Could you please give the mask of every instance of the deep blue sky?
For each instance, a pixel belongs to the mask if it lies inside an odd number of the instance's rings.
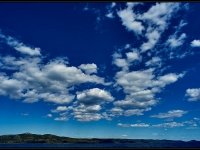
[[[200,32],[199,28],[200,24],[198,17],[200,7],[200,3],[144,3],[140,4],[134,3],[89,3],[83,2],[69,3],[13,3],[0,3],[0,107],[0,134],[10,134],[27,132],[43,134],[48,133],[72,137],[133,138],[174,139],[189,140],[193,139],[200,140],[200,69]]]

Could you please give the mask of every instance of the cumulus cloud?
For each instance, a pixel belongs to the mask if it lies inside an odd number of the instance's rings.
[[[114,99],[110,93],[104,90],[98,88],[94,88],[92,89],[87,90],[80,92],[78,92],[77,96],[77,100],[81,103],[83,103],[87,105],[100,104],[98,103],[107,102],[105,101],[110,102],[114,100]]]
[[[32,56],[37,56],[41,55],[40,50],[41,52],[41,49],[36,47],[36,48],[28,46],[21,42],[20,42],[16,39],[10,36],[5,36],[4,34],[0,33],[0,38],[4,39],[7,44],[11,47],[15,49],[17,51],[23,54],[29,55]]]
[[[68,108],[65,106],[59,106],[55,109],[51,111],[54,112],[62,112],[67,110]]]
[[[48,102],[59,103],[57,104],[69,103],[76,97],[72,94],[70,94],[70,88],[77,86],[83,83],[88,83],[101,84],[105,85],[104,79],[95,75],[86,74],[78,68],[73,66],[68,66],[66,61],[60,58],[53,60],[44,64],[42,59],[37,57],[35,58],[24,58],[6,57],[7,61],[2,61],[4,68],[8,69],[11,68],[15,68],[15,72],[10,77],[6,75],[0,75],[2,83],[0,87],[0,95],[8,95],[14,98],[18,99],[22,99],[26,102],[33,103],[31,102],[36,102],[39,100],[43,100]]]
[[[200,47],[200,40],[193,40],[191,43],[191,47]]]
[[[151,23],[155,24],[159,26],[163,26],[163,28],[165,28],[167,24],[167,20],[169,20],[170,19],[172,14],[179,9],[180,4],[178,3],[157,3],[151,7],[150,8],[150,9],[141,16],[142,19],[147,20]]]
[[[114,100],[114,97],[108,92],[102,89],[96,88],[85,90],[81,92],[77,92],[77,96],[71,93],[76,93],[75,88],[84,83],[91,83],[94,85],[98,84],[105,86],[110,85],[110,83],[106,83],[102,77],[97,76],[97,67],[95,63],[87,64],[82,64],[78,67],[70,66],[68,60],[65,58],[57,58],[44,62],[43,58],[35,54],[34,57],[24,57],[4,56],[0,56],[0,70],[3,71],[12,71],[11,75],[4,72],[1,72],[0,75],[1,84],[0,85],[0,95],[8,96],[13,99],[19,99],[27,103],[33,103],[41,100],[45,102],[49,102],[59,104],[68,104],[72,103],[72,106],[58,106],[50,112],[56,113],[60,116],[55,117],[54,120],[59,121],[65,121],[69,119],[69,115],[73,115],[76,120],[83,121],[96,121],[105,117],[106,119],[105,112],[99,112],[103,109],[101,105]],[[12,44],[11,41],[17,44],[20,44],[14,38],[1,35],[1,38],[4,38],[6,43]],[[52,118],[52,114],[47,114],[47,117]],[[30,52],[29,55],[34,56]]]
[[[167,44],[172,48],[176,48],[182,45],[184,42],[186,38],[187,37],[185,33],[183,33],[178,37],[175,35],[170,36],[168,40],[167,39]]]
[[[162,62],[161,58],[156,56],[154,57],[152,57],[152,59],[146,62],[145,65],[148,66],[152,67],[153,66],[161,66]]]
[[[168,23],[171,18],[173,13],[174,13],[179,9],[180,5],[179,3],[157,3],[151,7],[150,8],[149,10],[141,15],[140,14],[140,19],[142,19],[145,23],[149,24],[148,25],[145,36],[147,40],[147,42],[143,43],[140,48],[141,48],[141,52],[146,52],[146,51],[154,48],[154,47],[158,42],[162,33],[166,30],[169,24],[170,23]]]
[[[133,51],[131,52],[127,52],[126,54],[127,60],[129,63],[135,61],[136,60],[140,60],[141,59],[139,53],[137,51]]]
[[[191,88],[190,90],[190,88],[186,90],[186,96],[188,97],[188,101],[196,101],[200,100],[200,88]]]
[[[155,44],[157,43],[160,37],[160,32],[156,30],[154,30],[150,31],[152,30],[148,31],[146,34],[146,39],[147,37],[148,41],[142,44],[140,48],[141,48],[141,52],[146,52],[146,51],[151,49],[154,48]]]
[[[105,110],[101,111],[102,109],[102,105],[104,105],[106,103],[112,102],[114,99],[114,97],[107,91],[97,88],[92,88],[94,89],[90,89],[79,92],[77,92],[77,96],[76,97],[78,101],[74,103],[73,112],[74,117],[79,121],[97,121],[103,118],[107,119],[111,119],[110,118],[106,113]]]
[[[1,80],[0,89],[0,95],[3,95],[8,96],[8,95],[12,98],[20,98],[21,93],[24,86],[25,85],[21,82],[15,79],[10,78],[5,75],[0,75],[0,82]]]
[[[68,117],[65,111],[71,111],[71,115],[79,121],[97,121],[101,119],[108,119],[120,115],[128,116],[137,115],[142,115],[152,107],[158,103],[157,94],[161,92],[168,85],[174,83],[184,76],[184,74],[175,72],[173,73],[169,72],[164,74],[160,72],[163,61],[162,56],[159,56],[159,50],[154,51],[154,47],[162,45],[158,42],[162,38],[162,34],[169,27],[170,21],[176,11],[180,9],[180,3],[155,3],[145,12],[135,10],[143,3],[136,3],[128,2],[124,9],[114,10],[116,3],[110,4],[106,15],[109,19],[115,17],[115,12],[120,19],[124,27],[135,34],[139,40],[137,48],[133,48],[131,44],[126,45],[124,49],[118,51],[113,54],[113,64],[120,69],[113,77],[116,82],[114,87],[121,89],[125,97],[114,101],[114,97],[109,92],[104,89],[90,87],[81,91],[77,90],[80,85],[88,83],[95,85],[106,86],[111,84],[105,82],[103,77],[98,76],[98,69],[97,65],[93,63],[89,64],[81,64],[78,66],[71,66],[68,61],[62,58],[57,58],[44,62],[41,56],[40,49],[28,46],[12,37],[6,36],[0,33],[0,37],[6,43],[17,51],[28,56],[35,56],[33,57],[18,57],[8,56],[0,57],[0,69],[8,70],[12,72],[11,74],[1,73],[0,78],[1,82],[0,87],[0,95],[5,95],[15,99],[20,99],[26,102],[31,103],[39,101],[50,102],[61,105],[68,104],[72,104],[72,107],[60,106],[53,110],[58,116],[53,120],[62,121],[67,121]],[[178,36],[175,33],[168,38],[168,45],[175,48],[180,46],[187,36],[183,34]],[[111,102],[114,105],[109,110],[105,110],[104,105]],[[146,124],[132,124],[132,127],[147,125]],[[183,26],[183,22],[179,26]]]
[[[141,3],[127,3],[127,8],[124,9],[117,12],[118,15],[121,19],[123,27],[124,25],[128,31],[132,31],[137,34],[141,34],[144,29],[144,25],[143,27],[142,22],[138,21],[137,18],[137,14],[134,13],[132,9],[133,8],[139,4]]]
[[[97,68],[96,64],[92,63],[93,64],[82,64],[77,68],[79,68],[85,72],[86,74],[97,73]]]
[[[123,90],[126,95],[124,100],[119,100],[114,102],[114,106],[124,109],[142,109],[139,111],[133,110],[132,113],[137,115],[139,114],[141,115],[143,111],[147,111],[148,110],[157,103],[157,101],[155,97],[156,93],[158,93],[162,91],[160,90],[169,84],[176,82],[177,80],[183,76],[183,74],[179,74],[171,73],[156,77],[153,72],[155,70],[151,68],[146,70],[132,71],[131,72],[125,71],[121,71],[117,72],[116,76],[116,80],[117,84],[124,88],[123,89]]]
[[[186,115],[187,111],[179,110],[171,110],[165,113],[160,113],[156,115],[152,115],[151,117],[158,118],[173,118],[182,117],[185,113]]]
[[[115,115],[123,115],[127,116],[134,115],[142,115],[146,111],[151,110],[151,107],[157,104],[158,102],[156,95],[161,92],[166,86],[176,82],[185,75],[182,73],[170,73],[170,72],[163,74],[161,70],[162,70],[163,60],[163,56],[159,56],[159,50],[155,51],[154,49],[157,45],[166,46],[165,44],[159,44],[159,41],[162,35],[168,28],[170,24],[170,20],[172,19],[174,14],[180,9],[180,3],[156,3],[149,8],[146,12],[138,11],[136,13],[135,9],[138,4],[134,3],[127,3],[126,8],[118,11],[117,13],[122,21],[122,25],[125,26],[128,31],[133,31],[137,35],[141,35],[136,38],[140,38],[142,42],[139,48],[132,48],[130,44],[126,47],[117,51],[113,55],[113,64],[122,70],[116,73],[114,78],[116,82],[115,86],[121,88],[125,95],[123,99],[114,101],[114,106],[111,112]],[[182,33],[179,37],[176,31],[174,35],[169,36],[168,44],[172,47],[177,47],[181,45],[184,41],[186,37],[186,33]],[[180,31],[180,29],[183,25],[183,19],[180,23],[178,31]],[[143,64],[145,64],[146,68],[140,69]],[[132,26],[136,25],[140,26],[137,28]],[[137,61],[137,63],[132,63]]]
[[[103,116],[98,112],[101,110],[101,106],[99,105],[91,105],[89,106],[82,104],[79,105],[73,108],[73,114],[75,118],[79,121],[85,121],[83,122],[92,121],[97,121],[103,118]]]

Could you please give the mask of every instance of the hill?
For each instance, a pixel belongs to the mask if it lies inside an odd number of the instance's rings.
[[[13,144],[52,144],[79,144],[79,147],[81,147],[80,143],[81,144],[99,145],[103,144],[108,146],[111,145],[117,145],[123,147],[138,147],[142,148],[147,147],[159,147],[161,148],[166,147],[170,147],[179,148],[183,147],[200,148],[200,141],[194,141],[196,140],[188,141],[183,141],[167,140],[163,140],[143,139],[108,139],[88,138],[77,138],[63,137],[50,134],[38,135],[40,134],[23,133],[25,134],[8,135],[4,135],[0,136],[0,144],[6,144],[4,145]]]

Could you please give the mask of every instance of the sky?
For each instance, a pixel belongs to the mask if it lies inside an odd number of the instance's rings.
[[[71,137],[98,138],[158,139],[186,140],[200,140],[200,50],[200,22],[198,15],[200,11],[200,3],[172,2],[174,3],[120,2],[52,2],[48,3],[42,2],[29,2],[7,3],[0,3],[0,135],[21,133],[52,134]]]

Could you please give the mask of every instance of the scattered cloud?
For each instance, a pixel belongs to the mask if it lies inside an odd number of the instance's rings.
[[[157,66],[161,66],[162,62],[161,58],[156,56],[154,57],[152,57],[152,59],[146,62],[145,65],[150,67]]]
[[[110,18],[114,18],[114,16],[112,12],[110,12],[106,14],[106,17]]]
[[[141,59],[139,53],[137,51],[133,51],[131,52],[127,52],[126,54],[127,60],[129,63],[135,61],[136,60],[140,60]]]
[[[97,121],[103,118],[103,116],[98,112],[101,110],[101,106],[99,105],[93,105],[89,106],[82,104],[79,105],[73,108],[73,114],[75,118],[79,121],[87,122],[88,121]]]
[[[141,3],[127,3],[127,8],[123,9],[124,10],[119,10],[117,13],[120,18],[122,22],[122,25],[125,26],[128,31],[132,31],[137,34],[141,34],[144,29],[144,25],[143,27],[142,22],[138,21],[137,18],[137,14],[134,13],[132,9],[136,6],[140,4]]]
[[[185,113],[186,115],[187,111],[179,110],[171,110],[165,113],[160,113],[156,115],[152,115],[151,117],[156,118],[173,118],[182,117]]]
[[[57,117],[53,120],[58,121],[67,121],[69,119],[65,116],[60,116],[62,117]]]
[[[190,88],[186,90],[186,96],[188,97],[188,101],[196,101],[200,100],[200,88],[191,88],[190,90]]]
[[[171,122],[167,122],[169,123],[165,123],[153,125],[151,126],[155,127],[168,128],[182,127],[185,125],[183,123]]]
[[[163,34],[168,28],[170,24],[170,20],[172,19],[174,14],[178,12],[181,8],[181,3],[156,3],[151,6],[144,12],[135,10],[143,3],[126,3],[125,8],[117,11],[118,16],[121,20],[124,27],[129,31],[133,31],[139,40],[140,39],[142,41],[137,48],[133,47],[129,44],[123,49],[114,52],[113,57],[113,64],[121,70],[115,73],[115,87],[120,87],[117,89],[122,89],[125,95],[123,99],[114,101],[114,106],[112,110],[111,108],[112,115],[123,115],[127,116],[136,115],[143,115],[144,112],[151,110],[151,107],[156,105],[159,102],[157,98],[157,94],[162,92],[166,86],[176,82],[185,75],[182,73],[170,73],[170,72],[163,74],[162,71],[165,59],[169,59],[171,58],[163,58],[163,55],[159,56],[159,50],[157,50],[157,46],[162,46],[164,50],[166,46],[165,44],[159,44],[159,40],[161,39]],[[182,45],[186,37],[186,33],[179,34],[182,27],[187,24],[182,19],[178,27],[177,31],[173,35],[169,35],[168,39],[170,47],[176,48]],[[141,65],[145,64],[146,68],[141,69]]]
[[[113,1],[107,9],[106,17],[113,18],[118,16],[126,30],[134,33],[138,39],[139,42],[128,44],[122,49],[114,53],[112,62],[118,69],[113,78],[115,82],[115,87],[121,90],[125,96],[119,99],[114,98],[106,88],[98,88],[93,85],[99,85],[103,87],[110,85],[110,83],[105,82],[105,78],[98,76],[98,69],[97,65],[93,63],[87,64],[82,64],[75,66],[70,65],[66,58],[56,58],[45,62],[41,53],[41,49],[26,45],[14,38],[0,33],[0,37],[6,44],[22,54],[23,57],[5,56],[0,56],[0,69],[10,71],[11,73],[4,73],[0,72],[0,95],[8,96],[14,99],[20,99],[27,103],[33,103],[38,101],[49,102],[61,105],[67,104],[71,104],[69,107],[65,106],[58,106],[50,112],[56,112],[57,117],[53,120],[60,121],[65,121],[69,119],[68,113],[74,117],[77,121],[97,121],[101,119],[112,119],[112,117],[123,115],[124,116],[143,115],[145,111],[150,111],[152,107],[159,103],[159,98],[156,96],[163,91],[165,87],[176,82],[185,75],[184,73],[172,72],[166,70],[163,74],[161,71],[166,58],[159,54],[163,49],[169,47],[175,51],[174,49],[183,45],[187,37],[185,33],[181,33],[180,29],[187,24],[182,20],[177,28],[177,32],[166,37],[166,43],[163,44],[158,42],[163,38],[163,34],[170,26],[170,21],[176,13],[181,7],[181,3],[156,3],[149,7],[145,12],[139,11],[136,8],[141,6],[143,3],[127,2],[125,8],[121,9],[115,9],[117,4]],[[125,127],[181,127],[188,123],[169,122],[153,125],[143,123],[131,124],[123,124],[119,123],[118,126]],[[161,113],[151,116],[157,118],[171,118],[182,117],[188,111],[178,110],[171,110],[165,113]],[[200,99],[200,89],[187,89],[186,92],[189,101],[196,101]],[[194,40],[190,43],[192,47],[200,47],[200,40]],[[78,87],[88,82],[94,86],[87,88],[81,87],[82,91],[78,90]],[[101,20],[100,10],[91,9],[98,16],[97,19]],[[104,105],[110,103],[112,107],[106,111]],[[91,10],[87,5],[83,10]],[[47,117],[52,118],[52,114],[47,114]],[[174,56],[177,53],[173,52]],[[170,56],[167,53],[166,57]]]
[[[32,58],[21,58],[11,57],[7,56],[1,61],[5,69],[10,69],[15,70],[13,74],[9,76],[5,74],[0,74],[0,78],[2,83],[0,86],[0,95],[7,95],[15,99],[23,99],[24,102],[31,103],[36,102],[42,100],[59,104],[69,103],[76,97],[72,94],[70,94],[70,89],[83,83],[88,83],[101,84],[105,85],[104,79],[95,75],[86,74],[79,69],[73,66],[68,66],[68,62],[64,59],[60,58],[52,60],[44,64],[42,59],[38,57]]]
[[[200,40],[193,40],[191,43],[191,47],[200,47]]]
[[[87,74],[97,73],[97,68],[96,64],[92,63],[93,64],[82,64],[77,68],[80,68],[82,70]]]
[[[54,116],[51,114],[47,114],[48,119],[49,118],[52,118]]]
[[[141,128],[145,128],[150,127],[150,125],[145,123],[131,124],[126,124],[118,123],[118,126],[123,127],[128,127]]]
[[[85,90],[81,92],[77,92],[77,100],[78,100],[73,109],[73,113],[72,113],[77,120],[80,121],[97,121],[103,118],[105,118],[109,119],[109,118],[105,112],[101,113],[100,111],[102,110],[102,105],[104,105],[106,103],[112,102],[114,99],[110,93],[104,90],[97,88],[92,88],[94,89]]]
[[[5,41],[9,46],[13,48],[17,51],[23,54],[29,55],[32,56],[37,56],[41,55],[40,51],[42,50],[39,48],[35,48],[28,46],[21,42],[20,42],[16,39],[10,36],[5,36],[4,34],[0,33],[0,38],[5,40]]]
[[[176,48],[182,45],[184,42],[186,38],[187,37],[185,33],[183,33],[178,37],[175,35],[170,36],[168,40],[167,41],[167,42],[171,48]]]
[[[142,112],[150,110],[152,106],[154,106],[157,102],[155,95],[160,92],[166,86],[175,82],[180,78],[183,77],[183,74],[179,74],[171,73],[156,77],[153,72],[154,72],[154,69],[150,68],[150,69],[135,71],[124,71],[124,70],[117,72],[116,76],[115,77],[117,84],[121,86],[123,90],[126,95],[124,100],[119,100],[114,102],[114,105],[119,108],[126,109],[134,109],[134,111],[128,111],[129,113],[127,114],[132,114],[129,112],[133,112],[131,113],[137,115],[142,115],[143,113]],[[139,110],[136,109],[141,109]]]
[[[79,102],[84,104],[87,105],[99,104],[103,102],[107,102],[105,101],[110,102],[114,100],[114,99],[109,92],[106,91],[98,88],[95,88],[91,89],[80,92],[77,93],[77,99]]]
[[[68,108],[65,106],[59,106],[55,109],[51,111],[54,112],[62,112],[67,110]]]
[[[160,37],[160,32],[155,29],[156,30],[149,29],[151,30],[147,31],[146,35],[145,33],[147,40],[148,38],[148,41],[142,44],[140,48],[141,48],[141,52],[146,52],[146,51],[151,49],[154,48],[155,45],[158,41]]]
[[[185,127],[186,129],[191,128],[189,129],[193,129],[199,126],[199,122],[198,122],[194,119],[190,120],[181,122],[176,122],[174,121],[170,122],[166,122],[158,124],[141,123],[131,124],[118,123],[117,126],[125,128],[132,128],[130,127],[135,128],[163,128],[165,129],[170,128],[174,128]]]

